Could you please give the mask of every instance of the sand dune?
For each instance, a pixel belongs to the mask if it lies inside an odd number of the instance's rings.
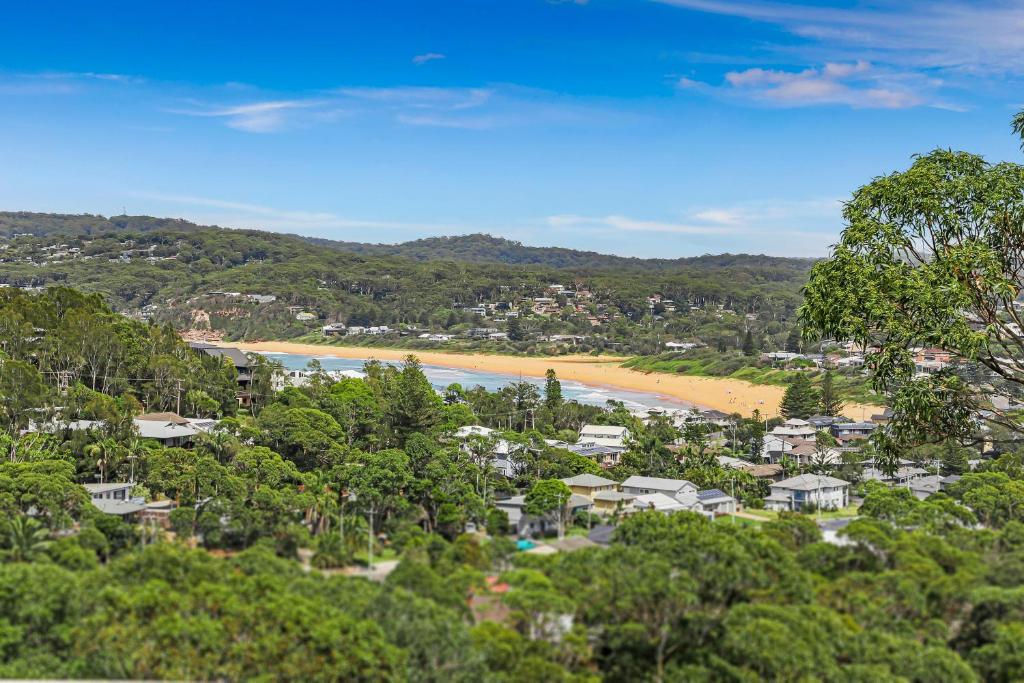
[[[621,367],[622,358],[597,358],[590,356],[529,357],[482,354],[466,354],[398,349],[334,346],[275,341],[244,343],[236,345],[250,351],[287,353],[357,359],[399,360],[412,353],[424,364],[505,374],[543,377],[549,368],[554,369],[560,379],[576,381],[585,384],[665,395],[700,406],[748,416],[757,408],[766,417],[777,416],[784,389],[776,386],[757,385],[729,378],[717,378],[640,372]],[[873,406],[850,405],[844,412],[853,419],[867,419],[881,409]]]

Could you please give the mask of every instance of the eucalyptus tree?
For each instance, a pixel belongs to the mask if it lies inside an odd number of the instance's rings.
[[[968,152],[939,149],[915,158],[909,169],[879,177],[856,191],[844,209],[845,228],[829,259],[816,264],[811,273],[800,314],[809,334],[856,340],[868,350],[867,363],[875,389],[886,392],[893,416],[889,426],[876,432],[880,469],[894,471],[899,454],[917,443],[955,439],[963,441],[991,439],[978,430],[979,423],[1002,426],[1003,448],[1020,442],[1024,435],[1012,408],[1024,395],[1024,315],[1020,296],[1024,283],[1024,166],[1009,162],[993,163]],[[937,349],[951,361],[934,372],[922,373],[915,357],[921,348]],[[1024,133],[1024,112],[1014,119],[1014,131]]]

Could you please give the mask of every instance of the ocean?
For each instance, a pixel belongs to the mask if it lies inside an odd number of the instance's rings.
[[[591,405],[604,406],[610,400],[621,401],[628,409],[639,409],[657,407],[663,408],[684,409],[692,408],[694,404],[661,394],[626,390],[603,386],[589,385],[573,381],[561,380],[563,399]],[[481,386],[490,391],[494,391],[521,379],[537,386],[543,391],[544,378],[523,377],[477,370],[444,367],[424,364],[422,368],[427,378],[439,392],[455,382],[466,388]],[[278,360],[288,369],[303,370],[311,360],[318,360],[324,370],[361,370],[366,360],[272,352],[262,352],[265,356]],[[394,361],[387,364],[401,365]]]

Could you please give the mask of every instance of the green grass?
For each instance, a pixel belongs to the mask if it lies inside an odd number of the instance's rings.
[[[392,548],[375,549],[373,556],[374,563],[398,559],[399,555],[397,551]],[[354,562],[363,566],[367,565],[368,556],[365,550],[363,551],[354,553],[353,558]]]
[[[635,357],[624,362],[622,366],[639,371],[730,378],[761,385],[787,386],[799,373],[807,373],[815,384],[819,383],[823,373],[818,370],[785,370],[761,364],[758,358],[744,356],[737,353],[720,353],[710,349],[701,349],[687,352]],[[835,372],[833,376],[835,386],[841,397],[848,402],[883,406],[884,398],[872,391],[867,378],[858,372],[851,373]]]

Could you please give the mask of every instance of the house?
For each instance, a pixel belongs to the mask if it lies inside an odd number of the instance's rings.
[[[237,375],[238,391],[237,398],[241,406],[248,406],[251,402],[251,389],[252,379],[250,359],[246,353],[235,347],[222,347],[200,342],[192,342],[188,344],[192,350],[200,354],[228,361],[235,367]]]
[[[610,491],[616,491],[618,486],[616,481],[603,477],[591,474],[582,474],[571,477],[562,479],[563,482],[568,485],[572,493],[584,496],[593,501],[595,493]]]
[[[829,430],[833,424],[844,422],[848,422],[847,418],[840,416],[812,415],[805,420],[817,430]]]
[[[322,333],[325,337],[346,335],[346,325],[339,323],[332,323],[322,327]]]
[[[597,445],[621,448],[625,448],[626,442],[631,435],[626,427],[607,425],[585,425],[580,429],[579,441],[588,441]]]
[[[136,485],[131,482],[110,482],[108,483],[88,483],[83,485],[93,504],[96,508],[105,513],[125,517],[136,516],[147,508],[143,498],[131,497],[131,489]]]
[[[803,474],[771,484],[771,493],[765,500],[765,507],[770,510],[783,511],[799,511],[809,504],[821,509],[840,509],[849,505],[849,482],[831,476],[811,474]]]
[[[301,311],[295,314],[295,318],[297,321],[301,321],[305,322],[309,321],[313,321],[317,319],[317,315],[314,313],[306,311]]]
[[[816,429],[809,421],[794,418],[788,420],[781,425],[774,427],[770,433],[775,436],[784,437],[796,438],[814,441],[816,437]]]
[[[164,447],[174,447],[185,446],[191,443],[192,439],[199,431],[187,419],[170,412],[142,414],[132,421],[141,438],[158,440]]]
[[[846,440],[865,439],[869,438],[878,425],[872,422],[845,422],[832,424],[830,428],[832,434],[838,440]]]
[[[525,495],[520,495],[502,500],[497,500],[495,504],[497,508],[503,510],[508,516],[510,525],[519,535],[523,536],[546,533],[557,529],[558,525],[558,512],[556,511],[540,517],[530,515],[525,512]],[[578,511],[589,511],[593,505],[590,499],[578,494],[571,494],[564,513],[563,521],[569,521]]]
[[[735,498],[718,489],[699,490],[696,495],[702,511],[713,514],[732,514],[736,512],[737,506],[737,502]]]
[[[782,465],[778,464],[756,464],[748,463],[742,470],[757,478],[772,481],[778,481],[784,478],[783,469]]]
[[[688,498],[696,495],[698,488],[689,481],[683,480],[633,475],[621,483],[620,490],[625,493],[634,494],[638,496],[654,493],[660,493],[673,498]]]
[[[861,477],[863,481],[878,481],[886,484],[890,486],[907,486],[928,474],[927,470],[911,464],[903,464],[892,475],[886,474],[880,470],[874,467],[865,467]]]
[[[697,347],[699,345],[697,343],[689,342],[676,342],[673,341],[664,343],[667,350],[674,350],[683,351],[692,349]]]
[[[692,503],[685,503],[673,497],[657,492],[637,496],[633,501],[633,505],[634,511],[641,511],[652,510],[665,513],[671,513],[681,511],[694,511],[696,506]]]
[[[592,459],[603,467],[610,467],[616,465],[625,449],[624,447],[618,447],[599,445],[591,441],[586,441],[575,444],[567,444],[563,446],[565,449]]]
[[[638,497],[634,494],[624,492],[616,490],[603,490],[595,493],[592,498],[594,505],[594,512],[600,514],[612,514],[616,512],[626,512],[632,507],[634,500]]]
[[[464,443],[472,437],[487,439],[493,439],[490,454],[492,459],[490,463],[498,473],[507,478],[513,478],[516,474],[515,464],[511,457],[512,446],[507,440],[498,438],[496,430],[478,425],[462,426],[454,432],[456,437],[464,442],[463,448],[468,452],[472,451],[468,443]]]

